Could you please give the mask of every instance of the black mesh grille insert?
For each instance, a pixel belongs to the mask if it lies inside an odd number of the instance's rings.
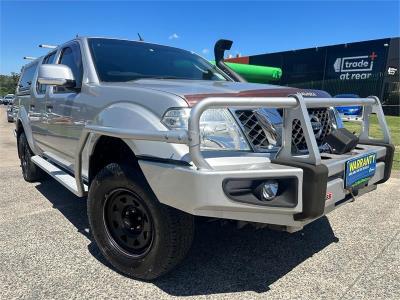
[[[242,125],[246,135],[250,143],[256,148],[261,148],[268,147],[269,143],[266,135],[257,118],[255,114],[252,110],[236,110],[235,113]]]
[[[258,120],[255,112],[251,110],[236,110],[235,112],[236,116],[242,125],[245,133],[249,141],[255,149],[262,148],[267,148],[269,144],[267,136]],[[332,122],[330,113],[328,108],[316,108],[308,110],[314,133],[318,146],[320,146],[324,144],[325,137],[332,131]],[[295,119],[292,124],[292,142],[296,150],[302,151],[307,150],[306,140],[305,139],[300,120]]]
[[[332,122],[330,114],[329,109],[325,108],[318,108],[314,109],[310,109],[308,110],[312,127],[318,146],[322,146],[325,141],[325,137],[331,132],[332,128]],[[307,149],[306,141],[305,139],[300,120],[294,119],[292,126],[292,142],[296,149],[302,151]]]
[[[292,142],[296,149],[299,150],[306,150],[307,148],[306,142],[303,131],[301,125],[301,121],[297,119],[294,119],[292,125]]]

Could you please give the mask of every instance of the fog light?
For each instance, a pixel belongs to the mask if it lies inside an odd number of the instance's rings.
[[[265,201],[269,201],[275,198],[277,194],[278,190],[278,182],[275,180],[267,180],[261,184],[260,199]]]

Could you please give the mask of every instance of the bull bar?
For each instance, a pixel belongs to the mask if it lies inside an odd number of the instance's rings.
[[[86,195],[82,175],[82,154],[89,137],[92,134],[104,135],[124,139],[155,141],[188,145],[191,158],[194,165],[198,169],[212,171],[212,167],[207,162],[201,152],[200,118],[203,112],[211,108],[231,108],[238,107],[251,109],[260,108],[283,108],[282,145],[276,157],[283,160],[291,160],[316,166],[321,165],[321,155],[312,128],[307,109],[312,108],[353,105],[364,106],[361,133],[359,139],[360,143],[380,142],[387,144],[391,144],[391,138],[379,99],[374,96],[363,98],[304,98],[300,93],[286,97],[213,97],[207,98],[195,105],[190,112],[188,130],[144,131],[133,130],[121,128],[114,128],[88,124],[84,127],[79,142],[75,158],[75,177],[78,197]],[[308,155],[292,155],[292,123],[294,119],[300,120],[308,150]],[[376,114],[383,133],[382,140],[370,139],[369,134],[370,125],[369,117],[372,113]]]

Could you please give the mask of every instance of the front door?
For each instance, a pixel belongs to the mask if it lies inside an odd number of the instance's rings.
[[[73,42],[62,48],[57,63],[68,66],[72,71],[76,84],[74,88],[56,87],[49,87],[48,95],[45,106],[47,123],[46,128],[47,135],[46,140],[47,150],[45,155],[71,170],[72,170],[75,157],[75,153],[84,123],[79,119],[80,111],[81,88],[83,75],[83,68],[81,50],[78,42]]]

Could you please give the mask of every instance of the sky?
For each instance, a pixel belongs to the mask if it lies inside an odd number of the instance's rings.
[[[42,56],[48,51],[37,47],[41,43],[57,45],[67,41],[77,36],[101,36],[132,39],[136,41],[138,31],[146,41],[178,47],[193,51],[209,59],[213,59],[213,47],[216,40],[226,38],[235,41],[229,54],[235,55],[239,53],[243,55],[258,54],[382,38],[399,36],[400,27],[399,20],[399,1],[232,1],[142,1],[10,1],[0,0],[0,74],[8,74],[12,72],[18,72],[25,63],[23,56]]]

